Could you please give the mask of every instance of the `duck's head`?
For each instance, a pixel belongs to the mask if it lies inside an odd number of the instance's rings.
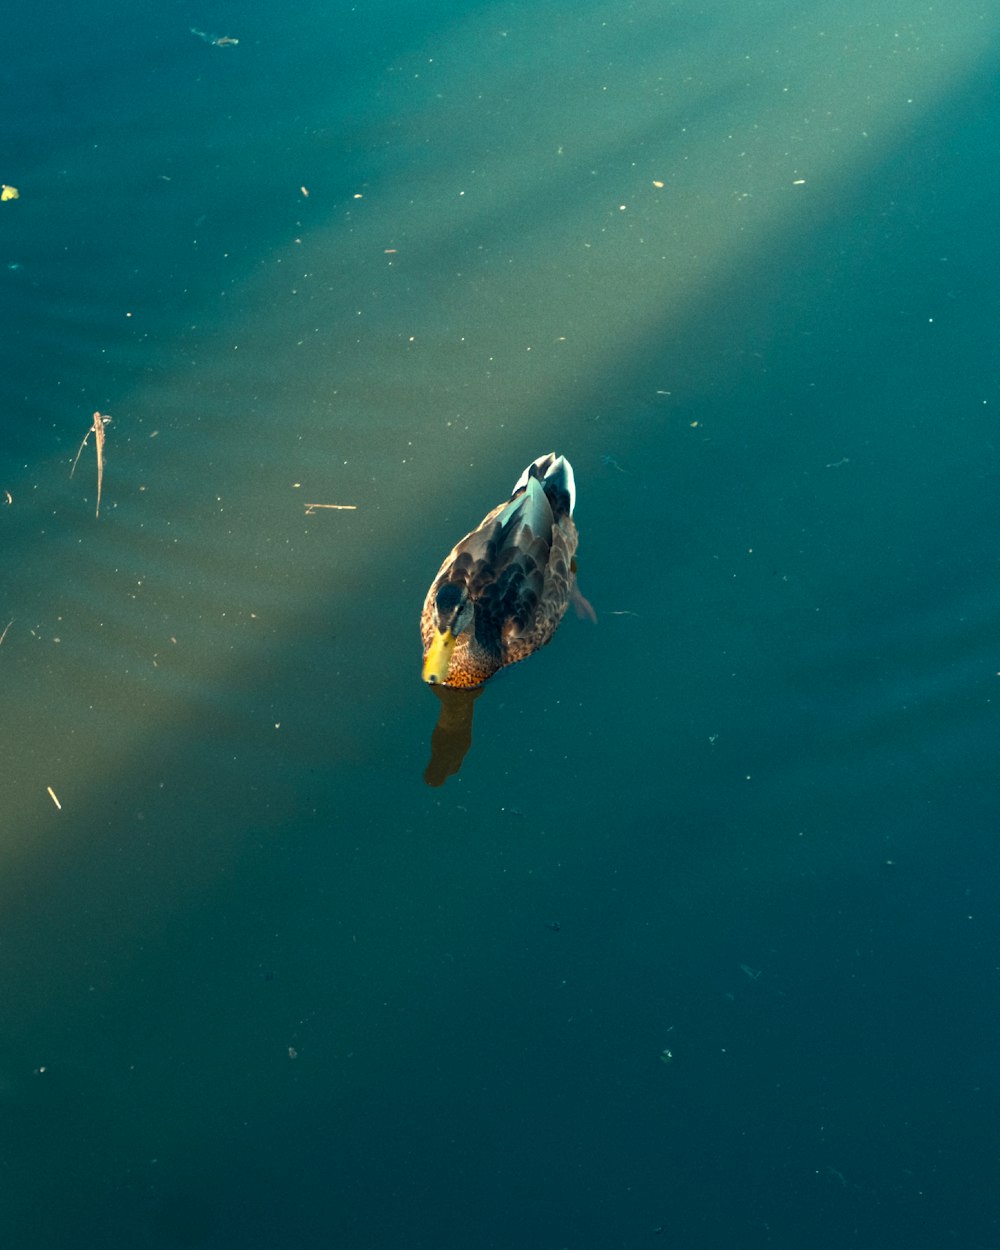
[[[459,635],[472,627],[474,615],[474,608],[464,587],[453,582],[444,582],[438,589],[434,599],[433,608],[434,635],[424,658],[422,674],[424,681],[429,684],[446,684],[452,654]]]

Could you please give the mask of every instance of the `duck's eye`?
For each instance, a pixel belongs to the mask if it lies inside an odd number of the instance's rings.
[[[455,584],[450,582],[442,585],[437,594],[436,605],[438,612],[443,616],[451,616],[458,610],[463,598],[461,589]]]

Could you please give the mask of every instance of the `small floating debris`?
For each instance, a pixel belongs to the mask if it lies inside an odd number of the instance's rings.
[[[358,505],[350,505],[323,503],[308,503],[304,505],[305,509],[305,516],[314,515],[317,510],[325,509],[328,510],[357,510]]]
[[[0,184],[0,201],[10,201],[19,199],[20,195],[18,188],[5,184]]]
[[[221,47],[237,46],[240,40],[227,35],[219,37],[199,30],[192,27],[189,32],[200,38],[212,46]]]
[[[81,443],[71,469],[70,478],[74,475],[76,467],[83,449],[87,442],[91,433],[95,434],[97,464],[97,496],[95,516],[99,516],[99,511],[102,487],[103,473],[104,426],[113,420],[109,415],[103,415],[96,411],[93,415],[93,426],[84,437]]]

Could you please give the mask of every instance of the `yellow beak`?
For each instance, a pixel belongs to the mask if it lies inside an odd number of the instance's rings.
[[[426,684],[446,684],[449,666],[456,638],[449,628],[437,631],[429,647],[423,662],[422,677]]]

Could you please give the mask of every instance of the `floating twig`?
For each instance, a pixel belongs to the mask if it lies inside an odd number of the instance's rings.
[[[321,509],[334,510],[357,510],[358,505],[327,504],[325,503],[307,503],[305,506],[305,515],[313,515],[316,511]]]
[[[49,795],[58,810],[61,810],[62,806],[52,787],[49,784],[46,788]]]
[[[2,645],[7,634],[11,626],[14,622],[13,617],[7,624],[0,635],[0,645]]]
[[[99,515],[103,475],[103,455],[105,434],[104,426],[112,421],[111,416],[94,412],[93,417],[93,426],[83,438],[73,463],[70,476],[72,478],[83,449],[92,432],[95,436],[97,467],[97,496],[95,512],[95,517]]]

